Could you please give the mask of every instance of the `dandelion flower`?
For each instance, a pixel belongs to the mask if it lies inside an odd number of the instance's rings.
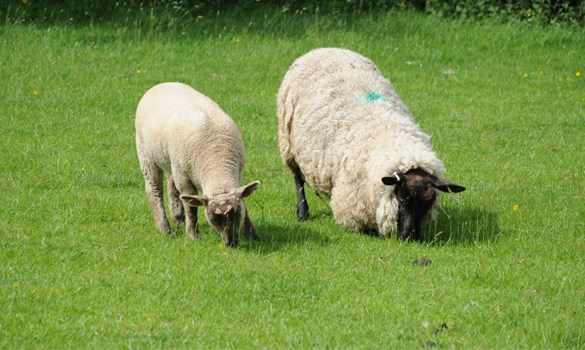
[[[520,210],[519,207],[519,205],[518,204],[514,204],[512,208],[512,211],[517,212]]]
[[[36,90],[33,90],[32,93],[35,97],[36,96],[40,93]]]
[[[524,78],[528,78],[529,74],[528,76],[528,73],[524,73],[523,76]]]
[[[581,76],[581,72],[579,71],[578,70],[575,74],[576,77],[580,77]]]

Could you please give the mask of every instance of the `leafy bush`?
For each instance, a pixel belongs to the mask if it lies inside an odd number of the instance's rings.
[[[532,22],[544,25],[562,23],[577,25],[583,25],[585,17],[585,6],[583,0],[401,0],[321,0],[317,1],[305,0],[208,0],[204,1],[188,0],[105,0],[101,1],[83,0],[10,0],[0,5],[0,14],[5,21],[25,21],[90,23],[117,20],[149,18],[170,24],[187,19],[192,19],[202,15],[235,9],[246,11],[270,8],[296,14],[341,14],[374,13],[409,9],[450,18],[482,19],[487,18],[495,18],[507,21],[521,21]]]
[[[426,0],[426,11],[436,13],[446,17],[479,19],[488,18],[500,18],[509,21],[523,21],[534,22],[545,25],[559,23],[568,23],[582,25],[584,20],[584,3],[580,0],[539,0],[535,1],[527,0],[462,0],[458,1],[448,0]]]

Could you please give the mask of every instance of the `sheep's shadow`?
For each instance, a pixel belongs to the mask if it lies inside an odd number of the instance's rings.
[[[318,233],[309,225],[302,223],[298,223],[283,225],[276,225],[272,223],[265,222],[256,224],[257,231],[260,237],[260,241],[240,240],[240,249],[248,250],[266,254],[272,253],[294,245],[303,245],[308,244],[313,245],[324,246],[330,244],[332,240],[331,236]]]
[[[457,206],[445,208],[445,212],[440,212],[437,219],[425,224],[422,243],[438,245],[452,244],[459,245],[465,245],[494,242],[501,236],[502,232],[499,225],[497,214],[483,208],[473,208]],[[261,237],[261,241],[240,240],[240,248],[243,249],[268,254],[285,248],[292,245],[299,245],[308,244],[325,246],[335,242],[336,232],[320,232],[314,229],[315,223],[328,217],[325,211],[305,222],[298,222],[295,218],[281,225],[268,222],[257,223],[256,227]],[[373,234],[368,232],[352,232],[374,239],[382,239],[377,233]]]
[[[424,231],[424,241],[440,245],[445,244],[470,244],[486,242],[495,242],[501,234],[501,230],[498,221],[498,217],[496,213],[487,210],[483,208],[473,208],[457,206],[444,209],[446,213],[440,212],[437,219],[426,224]]]

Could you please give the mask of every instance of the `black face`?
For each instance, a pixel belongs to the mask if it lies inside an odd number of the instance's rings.
[[[221,234],[225,245],[230,247],[234,247],[238,245],[239,241],[239,233],[242,215],[240,206],[236,206],[235,208],[232,208],[224,214],[217,214],[214,212],[210,213],[210,221]]]
[[[387,186],[395,186],[395,193],[399,202],[398,215],[397,219],[399,235],[404,239],[410,239],[421,240],[421,227],[423,222],[437,199],[437,191],[455,193],[464,191],[465,187],[450,182],[444,179],[437,177],[417,168],[414,168],[405,173],[395,173],[389,176],[386,176],[381,179],[382,183]]]
[[[419,240],[422,238],[421,231],[423,222],[436,199],[436,194],[434,189],[430,183],[423,178],[409,180],[397,185],[396,192],[399,201],[398,220],[398,232],[401,238]]]

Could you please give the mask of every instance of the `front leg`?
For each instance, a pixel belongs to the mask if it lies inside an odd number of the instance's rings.
[[[252,240],[259,241],[260,239],[257,233],[253,224],[252,223],[250,218],[249,217],[247,209],[245,213],[244,224],[244,234],[248,239]]]
[[[182,203],[182,210],[184,214],[185,224],[185,232],[190,239],[200,239],[201,237],[198,228],[198,209],[197,205],[201,205],[203,204],[191,205],[189,204],[190,200],[183,198],[183,195],[193,196],[198,194],[198,190],[189,180],[186,176],[177,169],[173,169],[172,175],[173,185],[176,189],[179,195],[179,199]],[[169,182],[169,188],[171,185]]]
[[[306,221],[309,217],[309,209],[308,204],[306,200],[304,188],[304,184],[305,182],[301,173],[295,173],[294,177],[296,190],[297,194],[297,217],[299,221]]]
[[[169,193],[170,209],[171,215],[175,225],[179,226],[185,222],[185,213],[183,204],[180,198],[180,193],[176,187],[174,181],[172,174],[168,174],[167,181],[168,195]]]
[[[198,219],[197,215],[198,211],[196,206],[189,206],[187,203],[183,202],[184,208],[186,213],[185,230],[189,238],[194,239],[201,239],[201,234],[199,233],[197,223]]]

